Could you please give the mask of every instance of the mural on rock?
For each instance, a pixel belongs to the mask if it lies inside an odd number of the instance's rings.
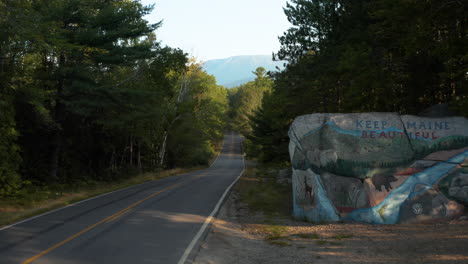
[[[464,209],[468,204],[468,120],[462,117],[432,118],[405,115],[401,116],[395,113],[354,113],[352,114],[314,114],[297,117],[291,126],[289,132],[290,142],[289,149],[293,170],[294,214],[296,218],[312,221],[355,221],[379,224],[387,224],[417,222],[452,219],[462,214]]]

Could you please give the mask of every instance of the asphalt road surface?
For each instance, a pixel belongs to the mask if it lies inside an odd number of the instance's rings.
[[[188,255],[205,228],[227,190],[243,171],[244,163],[241,146],[241,138],[238,134],[228,133],[225,137],[222,153],[210,168],[167,178],[131,187],[93,198],[11,226],[0,230],[0,263],[39,263],[50,264],[59,263],[63,264],[92,263],[123,263],[127,264],[140,263],[162,263],[167,264],[184,262]]]

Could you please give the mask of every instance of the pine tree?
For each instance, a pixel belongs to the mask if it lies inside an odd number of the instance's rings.
[[[52,137],[49,180],[56,180],[59,167],[59,162],[64,145],[64,136],[69,125],[66,121],[71,113],[86,118],[94,117],[107,104],[114,104],[125,107],[125,97],[132,91],[123,91],[119,88],[126,82],[136,77],[134,72],[127,75],[125,80],[113,79],[112,75],[122,67],[132,67],[137,68],[140,61],[153,55],[149,45],[137,42],[138,38],[150,34],[158,25],[148,25],[143,16],[149,13],[152,8],[142,6],[139,2],[133,1],[114,0],[110,1],[81,0],[62,1],[58,0],[33,2],[33,8],[37,15],[38,21],[37,35],[33,40],[36,44],[43,61],[42,67],[37,72],[38,76],[45,76],[42,80],[43,89],[50,90],[53,94],[51,111],[56,127],[52,133]]]
[[[0,197],[15,195],[16,190],[20,187],[21,182],[18,174],[21,160],[20,155],[20,149],[17,143],[18,133],[15,120],[16,114],[14,104],[15,92],[18,88],[18,83],[22,80],[19,73],[22,52],[25,47],[25,40],[23,35],[25,32],[25,21],[28,21],[29,7],[27,1],[12,1],[2,0],[0,3]]]

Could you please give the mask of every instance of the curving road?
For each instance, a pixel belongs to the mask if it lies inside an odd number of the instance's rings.
[[[56,263],[67,264],[90,263],[161,263],[168,264],[175,263],[182,264],[193,257],[192,249],[204,231],[212,216],[216,211],[228,190],[244,170],[244,162],[241,145],[243,139],[237,134],[228,132],[225,136],[222,152],[210,168],[142,184],[106,194],[71,205],[31,219],[0,229],[0,263],[37,263],[52,264]]]

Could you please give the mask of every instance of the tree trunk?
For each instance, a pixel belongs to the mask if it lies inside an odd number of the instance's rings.
[[[164,158],[166,149],[167,142],[168,132],[172,127],[177,120],[181,119],[182,116],[178,115],[180,116],[175,117],[170,124],[163,134],[163,138],[159,155],[160,160],[159,161],[159,166],[162,166],[164,162]]]
[[[174,112],[176,116],[171,122],[167,128],[164,132],[161,147],[159,153],[159,166],[163,166],[164,162],[164,158],[166,150],[166,146],[167,142],[168,132],[174,124],[175,122],[181,118],[181,115],[178,115],[178,107],[181,102],[182,102],[189,91],[191,80],[191,78],[187,76],[184,76],[181,85],[178,96],[176,100],[174,108]]]
[[[142,173],[141,155],[140,146],[141,145],[137,143],[137,149],[138,147],[137,156],[137,164],[139,172],[140,173]]]
[[[130,138],[130,147],[129,152],[130,150],[129,157],[129,164],[132,168],[133,166],[133,137],[131,133]]]
[[[50,178],[47,180],[52,181],[53,181],[57,180],[57,176],[59,165],[59,161],[61,153],[63,138],[63,133],[61,127],[60,130],[55,133],[53,141],[51,159],[50,170],[49,174]]]
[[[163,138],[159,155],[160,160],[159,161],[159,165],[162,166],[164,162],[165,151],[166,145],[167,140],[168,132],[166,129],[163,136]]]
[[[128,148],[128,146],[126,146],[123,151],[122,153],[120,165],[120,168],[122,168],[122,166],[123,166],[126,155],[126,152]]]
[[[113,148],[109,164],[109,166],[112,172],[115,172],[116,168],[115,154],[116,156],[115,148]]]
[[[57,90],[57,96],[55,102],[55,122],[57,123],[57,127],[52,141],[52,149],[50,167],[49,177],[49,181],[54,181],[57,179],[57,175],[59,167],[59,163],[63,142],[63,136],[64,130],[63,123],[65,112],[65,107],[61,100],[63,95],[64,83],[64,77],[60,76],[58,81]],[[58,67],[60,68],[64,67],[65,61],[65,56],[62,52],[59,57],[59,63]]]

